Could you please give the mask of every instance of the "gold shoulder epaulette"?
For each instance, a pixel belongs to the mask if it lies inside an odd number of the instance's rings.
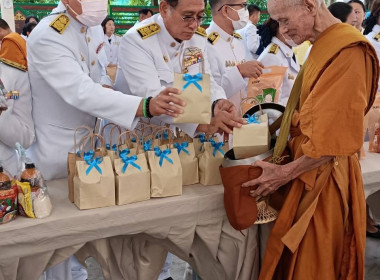
[[[120,34],[114,33],[117,37],[122,37]]]
[[[14,68],[18,69],[25,72],[27,71],[27,68],[25,66],[15,62],[2,58],[0,58],[0,62],[10,66]]]
[[[213,45],[217,42],[220,36],[218,33],[219,32],[214,32],[210,33],[207,39],[209,43],[211,43]]]
[[[241,35],[235,32],[233,34],[234,37],[241,40],[242,39],[243,39]]]
[[[380,32],[376,34],[373,38],[374,39],[377,41],[379,41],[380,39]]]
[[[160,26],[156,23],[152,23],[148,25],[137,29],[137,31],[142,38],[143,39],[145,39],[153,35],[158,33],[160,30]]]
[[[63,33],[68,26],[70,22],[70,18],[67,15],[63,14],[59,14],[50,24],[49,26],[53,28],[55,30],[60,34],[64,34]]]
[[[279,46],[276,44],[272,44],[269,49],[268,53],[278,54],[277,53],[279,49]]]
[[[200,27],[199,26],[195,33],[204,37],[207,37],[207,34],[204,28]]]

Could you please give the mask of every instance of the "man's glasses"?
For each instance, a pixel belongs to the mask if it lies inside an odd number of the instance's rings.
[[[202,24],[202,23],[206,17],[206,14],[201,15],[203,16],[195,16],[197,17],[189,16],[183,16],[183,17],[181,16],[182,19],[185,24],[190,25],[194,23],[195,21],[197,24],[198,25]]]
[[[225,6],[229,6],[231,7],[238,6],[246,10],[247,10],[247,8],[248,4],[246,3],[243,3],[239,4],[225,4],[221,6],[218,10],[219,11]]]

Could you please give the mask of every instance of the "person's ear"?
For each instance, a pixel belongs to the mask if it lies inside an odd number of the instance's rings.
[[[160,13],[163,18],[166,18],[168,15],[170,7],[168,3],[165,1],[160,1],[159,10]]]
[[[303,5],[304,5],[307,12],[313,15],[315,15],[317,11],[317,6],[320,5],[316,2],[320,0],[303,0]]]

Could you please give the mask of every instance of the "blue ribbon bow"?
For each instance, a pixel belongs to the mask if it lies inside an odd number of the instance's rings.
[[[226,153],[220,148],[224,146],[224,143],[222,142],[216,142],[212,139],[210,139],[210,142],[213,148],[214,148],[213,152],[213,156],[215,157],[217,152],[219,151],[223,156]]]
[[[163,136],[163,140],[168,140],[169,135],[168,131],[164,131],[162,135]],[[155,139],[158,139],[162,136],[160,134],[156,134]]]
[[[188,82],[183,86],[183,90],[185,90],[190,84],[194,84],[199,90],[200,91],[202,92],[202,88],[198,83],[199,80],[200,82],[203,78],[202,74],[200,73],[199,73],[195,75],[185,74],[184,73],[183,79]]]
[[[122,157],[122,162],[123,160],[124,165],[122,169],[122,171],[124,174],[126,170],[129,164],[130,164],[136,168],[141,171],[141,167],[137,164],[134,162],[137,160],[137,156],[136,155],[132,155],[134,156],[128,157],[129,156]]]
[[[131,140],[132,143],[136,143],[136,138],[132,137]]]
[[[203,147],[205,142],[207,142],[207,140],[205,134],[200,134],[199,137],[199,139],[202,144],[200,147],[199,151],[201,151]]]
[[[85,161],[89,166],[86,171],[86,175],[88,175],[93,168],[95,167],[96,170],[101,174],[102,174],[102,171],[99,165],[103,160],[103,158],[98,156],[94,160],[94,151],[90,151],[84,154],[84,159]]]
[[[187,154],[190,155],[189,151],[186,149],[188,146],[188,142],[182,142],[184,143],[179,144],[181,143],[174,143],[174,147],[177,149],[178,153],[179,155],[181,151],[183,151]]]
[[[248,114],[244,115],[248,117],[244,119],[246,120],[248,124],[252,124],[255,123],[260,124],[260,123],[257,119],[257,118],[253,113],[250,117]]]
[[[150,139],[143,144],[143,148],[145,152],[153,150],[152,149],[152,143]]]
[[[171,150],[168,148],[162,151],[160,149],[157,145],[154,149],[156,157],[160,157],[160,159],[159,163],[160,167],[162,167],[163,159],[165,159],[172,164],[173,164],[172,158],[171,160],[168,156],[170,153],[171,155]]]
[[[119,157],[123,159],[123,158],[127,157],[128,154],[130,154],[130,150],[131,149],[127,148],[123,150],[119,150]]]
[[[114,144],[112,146],[112,151],[116,151],[117,150],[117,146],[118,145]],[[107,150],[111,150],[110,144],[106,144],[106,148]]]

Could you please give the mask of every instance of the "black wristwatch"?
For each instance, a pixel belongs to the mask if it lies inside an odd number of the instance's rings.
[[[214,115],[215,104],[216,105],[218,101],[222,100],[224,99],[219,99],[215,100],[212,104],[211,109],[212,113],[212,117],[214,117],[215,113]]]

